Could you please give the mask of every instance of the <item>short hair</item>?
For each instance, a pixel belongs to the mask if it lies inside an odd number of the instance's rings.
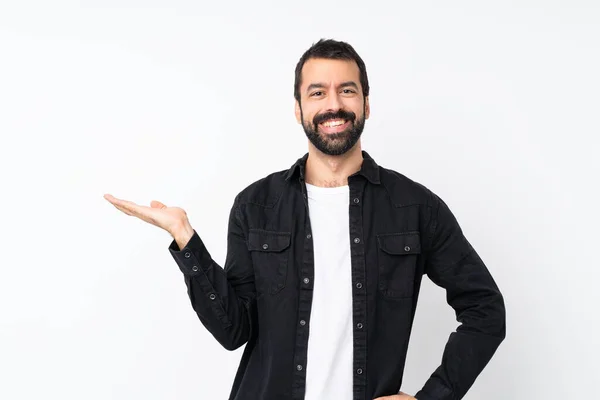
[[[300,89],[302,77],[301,76],[302,69],[307,60],[314,58],[319,58],[345,60],[355,61],[358,66],[360,75],[360,82],[362,89],[364,98],[369,95],[369,84],[365,64],[361,58],[351,45],[345,42],[331,39],[321,39],[315,43],[302,55],[295,68],[294,97],[300,104]]]

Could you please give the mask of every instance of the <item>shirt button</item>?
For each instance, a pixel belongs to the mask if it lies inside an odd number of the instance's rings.
[[[191,254],[190,252],[186,252],[184,255],[185,258],[190,258]]]
[[[197,270],[198,272],[198,267],[195,265],[192,267],[192,271],[196,272]]]
[[[266,250],[268,247],[268,243],[267,245],[266,243],[262,245],[262,248]]]
[[[306,235],[306,238],[309,239],[311,238],[311,234],[310,233]]]
[[[304,326],[306,324],[305,320],[300,320],[300,325]]]
[[[296,367],[298,371],[301,371],[303,367],[301,366],[303,365],[298,364]]]
[[[209,296],[209,297],[211,300],[215,300],[216,297],[215,294],[211,293]]]
[[[360,374],[359,375],[363,373],[363,370],[359,368],[356,372],[358,373],[356,374]]]
[[[362,283],[358,282],[356,285],[357,288],[360,289],[362,288]]]
[[[362,329],[363,328],[363,324],[362,323],[358,323],[357,326],[358,329]]]
[[[408,250],[409,252],[411,248],[410,247],[410,246],[406,246],[405,245],[404,250],[408,252]]]
[[[354,243],[360,243],[360,239],[357,237],[358,238],[354,238]]]
[[[355,198],[353,199],[354,203],[358,204],[360,202],[359,198]]]
[[[305,284],[308,284],[310,280],[308,279],[310,278],[304,278],[303,281]]]

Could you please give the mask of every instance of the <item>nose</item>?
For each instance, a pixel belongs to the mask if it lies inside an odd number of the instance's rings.
[[[332,91],[327,97],[326,102],[326,111],[331,112],[335,112],[341,109],[341,102],[339,96],[339,95],[336,91]]]

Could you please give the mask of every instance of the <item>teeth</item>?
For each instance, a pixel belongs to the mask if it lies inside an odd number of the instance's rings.
[[[331,127],[338,126],[344,124],[344,120],[335,120],[331,121],[328,121],[321,124],[327,127]]]

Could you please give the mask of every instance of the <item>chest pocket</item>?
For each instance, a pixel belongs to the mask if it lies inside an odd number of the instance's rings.
[[[287,232],[271,231],[259,229],[249,229],[248,244],[248,249],[251,253],[254,268],[256,289],[259,294],[269,293],[276,294],[284,288],[286,283],[289,259],[291,256],[290,246],[291,240],[291,233]]]
[[[379,268],[379,289],[385,297],[392,298],[405,298],[412,297],[414,290],[415,273],[417,266],[417,259],[421,251],[420,236],[418,231],[410,232],[389,233],[377,235],[378,249],[377,253]]]

